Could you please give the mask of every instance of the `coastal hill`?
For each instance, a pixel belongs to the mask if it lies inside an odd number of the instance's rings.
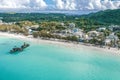
[[[26,21],[26,20],[30,21],[34,21],[38,23],[41,22],[45,22],[43,21],[48,22],[52,21],[63,22],[72,22],[77,23],[75,24],[79,26],[86,25],[109,25],[113,24],[116,25],[120,25],[120,9],[117,9],[113,10],[108,10],[100,11],[95,13],[91,13],[86,15],[70,15],[58,13],[0,13],[0,19],[1,19],[5,22],[13,22]]]
[[[87,15],[84,15],[81,17],[85,16],[83,17],[86,18],[97,21],[101,23],[108,24],[113,24],[120,25],[120,9],[116,9],[114,10],[110,10],[100,11],[96,13],[91,13]]]

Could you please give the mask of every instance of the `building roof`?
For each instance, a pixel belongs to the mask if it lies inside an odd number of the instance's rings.
[[[110,39],[119,40],[118,36],[114,35],[114,33],[110,34],[108,37],[107,35],[107,39]]]

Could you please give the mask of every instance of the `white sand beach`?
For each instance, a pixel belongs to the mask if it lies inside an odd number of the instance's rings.
[[[13,34],[4,32],[0,32],[0,37],[4,37],[3,36],[5,37],[14,38],[22,40],[31,41],[37,43],[42,43],[53,44],[67,47],[72,48],[78,49],[82,47],[84,49],[88,49],[102,51],[107,52],[114,55],[120,55],[120,50],[119,50],[116,48],[112,48],[108,49],[108,47],[102,48],[89,45],[88,46],[82,43],[78,43],[77,45],[77,43],[67,42],[62,42],[58,40],[53,40],[55,41],[49,40],[45,40],[38,38],[34,38],[31,36],[26,36],[18,34]]]

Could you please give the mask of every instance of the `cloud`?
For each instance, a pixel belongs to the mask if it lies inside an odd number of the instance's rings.
[[[115,9],[120,8],[120,1],[118,0],[114,0],[108,1],[110,0],[105,0],[101,2],[102,5],[104,9]]]
[[[57,9],[64,10],[75,10],[76,9],[76,5],[75,0],[52,0],[55,2]]]
[[[115,9],[120,8],[120,0],[48,0],[50,1],[46,0],[0,0],[0,9],[8,9],[12,8],[13,9],[30,9],[45,10],[50,10],[48,9],[53,10],[100,10],[111,9]],[[51,2],[50,4],[48,3]]]
[[[47,5],[44,0],[0,0],[0,8],[14,8],[12,9],[17,8],[23,9],[21,8],[27,8],[40,9],[44,9],[48,6]]]
[[[120,7],[120,1],[118,0],[53,0],[55,3],[55,7],[56,5],[57,9],[59,9],[62,10],[60,9],[67,10],[96,10],[111,9],[116,9]]]

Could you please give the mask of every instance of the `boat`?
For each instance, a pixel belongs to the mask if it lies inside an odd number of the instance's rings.
[[[30,44],[28,44],[24,43],[21,47],[16,47],[16,46],[11,50],[10,51],[11,54],[18,52],[21,52],[26,48],[30,46]]]
[[[18,47],[14,48],[11,50],[10,49],[10,53],[20,52],[24,50],[21,48],[16,48]]]

